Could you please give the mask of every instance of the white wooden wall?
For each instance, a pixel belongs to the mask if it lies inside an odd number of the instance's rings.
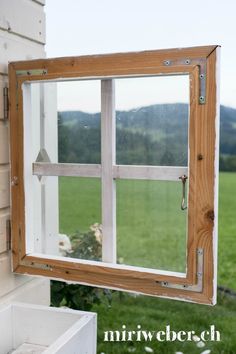
[[[11,271],[11,256],[6,247],[6,220],[10,219],[10,202],[9,157],[9,140],[8,135],[9,125],[8,121],[4,121],[3,108],[3,87],[8,84],[8,80],[7,69],[9,61],[31,59],[45,57],[44,45],[45,43],[45,27],[44,0],[0,0],[0,298],[33,278],[15,275]]]

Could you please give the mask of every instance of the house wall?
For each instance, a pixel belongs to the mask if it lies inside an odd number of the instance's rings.
[[[11,219],[10,204],[10,176],[9,153],[9,124],[8,120],[4,120],[3,97],[3,88],[8,85],[8,61],[32,59],[45,57],[45,52],[44,48],[45,40],[45,23],[44,0],[1,0],[0,3],[0,302],[10,300],[18,300],[43,304],[48,304],[50,295],[50,285],[48,280],[38,279],[32,277],[16,275],[11,272],[11,251],[7,250],[7,232],[6,221]]]

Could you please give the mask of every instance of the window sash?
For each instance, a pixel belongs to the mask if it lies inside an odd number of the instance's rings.
[[[101,164],[81,164],[41,162],[34,162],[32,168],[33,174],[39,177],[50,176],[59,176],[94,177],[101,178],[102,192],[102,224],[103,228],[102,249],[102,261],[105,263],[117,263],[117,254],[116,247],[117,243],[116,236],[116,179],[124,179],[173,181],[181,183],[179,177],[183,175],[190,175],[190,167],[172,166],[116,165],[116,151],[115,93],[115,79],[103,79],[101,83]],[[191,265],[189,261],[186,265],[186,273],[175,272],[178,274],[185,274],[187,283],[191,275]],[[192,206],[190,202],[187,213],[188,225],[191,219]],[[191,224],[187,232],[187,242],[190,243]],[[192,88],[190,86],[190,96],[195,96],[198,92],[191,92]],[[193,147],[194,141],[190,141],[189,147],[191,152]],[[188,123],[189,129],[192,129],[192,124]],[[159,270],[153,272],[158,275]],[[197,67],[193,70],[197,73]],[[188,117],[190,122],[192,117]],[[188,183],[191,185],[192,181]]]
[[[218,50],[216,46],[166,50],[149,52],[117,54],[85,57],[51,59],[10,63],[9,68],[10,82],[11,148],[12,176],[12,222],[13,244],[13,270],[20,273],[37,274],[99,286],[183,299],[205,303],[215,303],[216,284],[212,282],[216,272],[216,257],[215,253],[217,234],[213,215],[217,213],[217,180],[215,173],[217,166],[217,109],[216,62]],[[112,78],[146,75],[177,75],[185,73],[190,75],[190,117],[189,138],[190,142],[189,161],[189,202],[187,260],[188,267],[186,277],[181,273],[169,272],[110,264],[115,258],[115,246],[108,236],[104,238],[106,246],[103,256],[107,263],[64,259],[60,257],[26,253],[24,201],[24,196],[23,117],[23,102],[22,85],[34,81],[39,81],[78,78],[101,78],[104,91],[109,90],[104,97],[104,127],[102,131],[114,129],[114,120],[108,119],[113,113],[114,107]],[[71,173],[102,176],[103,181],[109,175],[109,195],[103,192],[103,200],[111,205],[108,215],[103,216],[107,222],[109,231],[115,228],[114,221],[114,178],[124,178],[131,172],[134,179],[147,176],[154,179],[169,176],[174,178],[178,168],[139,166],[122,166],[114,164],[114,150],[112,153],[106,161],[102,160],[102,165],[107,164],[105,175],[100,165],[50,164],[36,162],[33,166],[34,174],[53,173],[57,175]],[[103,137],[102,151],[107,151],[108,145],[114,147],[114,138]],[[196,273],[201,264],[203,281],[199,291],[199,278]],[[203,96],[206,104],[200,100]]]

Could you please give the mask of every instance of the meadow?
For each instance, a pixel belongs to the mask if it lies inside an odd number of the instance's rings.
[[[182,211],[180,207],[182,194],[182,186],[180,182],[153,181],[133,180],[116,180],[116,189],[117,227],[117,253],[119,262],[131,265],[185,272],[186,250],[186,211]],[[60,178],[60,214],[61,226],[60,231],[67,234],[72,234],[78,230],[82,232],[88,231],[90,226],[95,223],[101,223],[101,185],[99,179],[87,178],[72,178]]]
[[[183,271],[185,266],[185,247],[186,215],[180,208],[181,189],[179,183],[167,182],[125,181],[117,181],[117,229],[118,257],[122,263]],[[107,304],[95,305],[92,310],[98,312],[98,353],[113,354],[119,354],[132,352],[139,353],[145,353],[145,346],[152,348],[154,353],[174,353],[178,351],[187,354],[200,354],[203,350],[191,342],[180,343],[176,342],[128,343],[103,343],[103,334],[104,330],[121,329],[122,323],[132,330],[139,324],[149,330],[158,330],[169,324],[176,330],[194,330],[198,333],[202,330],[209,328],[210,324],[214,324],[221,333],[221,342],[208,342],[204,348],[211,350],[211,354],[236,354],[236,297],[219,292],[218,303],[215,307],[211,307],[155,298],[144,296],[135,296],[124,293],[114,292],[111,308]],[[60,213],[60,231],[72,235],[77,230],[87,232],[90,225],[101,222],[101,187],[99,179],[65,177],[60,179],[60,191],[59,195]],[[220,173],[219,214],[219,249],[218,284],[236,291],[236,220],[235,216],[236,204],[236,173]]]

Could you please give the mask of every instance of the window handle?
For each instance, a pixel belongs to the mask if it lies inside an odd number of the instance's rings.
[[[182,182],[182,195],[181,210],[183,210],[187,209],[187,205],[185,205],[185,201],[186,189],[186,181],[188,177],[185,175],[180,176],[179,178]]]

